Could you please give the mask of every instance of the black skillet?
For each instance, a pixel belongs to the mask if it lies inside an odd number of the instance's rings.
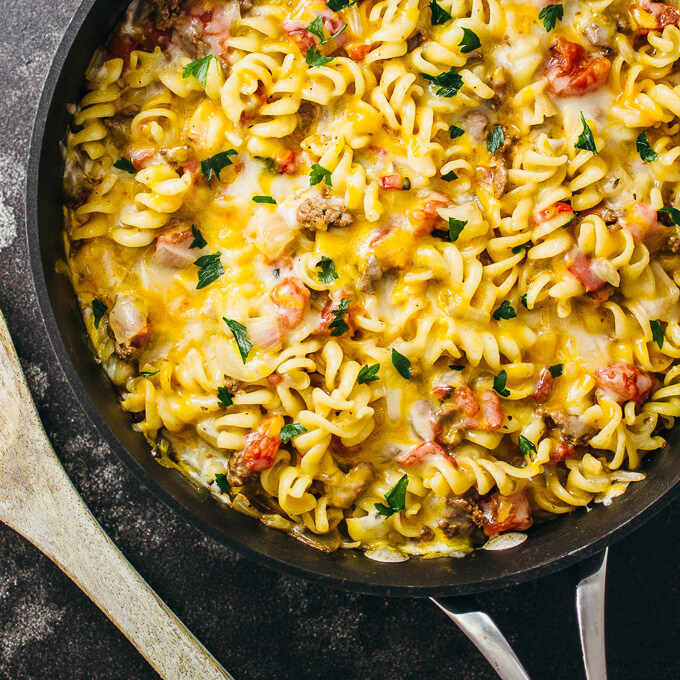
[[[63,160],[59,148],[70,118],[66,106],[81,99],[85,69],[95,49],[106,41],[128,4],[127,0],[84,0],[68,29],[49,70],[37,115],[31,146],[27,187],[27,235],[33,276],[46,329],[65,374],[86,412],[117,455],[145,484],[201,530],[229,547],[248,554],[253,559],[284,572],[348,590],[390,596],[442,597],[468,595],[521,583],[562,569],[603,551],[608,545],[628,534],[670,502],[680,489],[680,460],[677,435],[672,435],[664,453],[648,455],[645,464],[648,479],[631,485],[626,493],[607,507],[600,505],[534,527],[525,543],[505,552],[480,551],[464,559],[412,559],[398,564],[376,563],[357,553],[343,551],[325,555],[236,512],[226,511],[204,491],[198,489],[177,472],[162,467],[153,460],[143,437],[130,429],[130,421],[120,407],[116,392],[91,354],[73,291],[67,278],[56,273],[55,264],[62,255],[62,188]]]

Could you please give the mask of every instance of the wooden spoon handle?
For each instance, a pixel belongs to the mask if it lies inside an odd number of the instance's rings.
[[[23,535],[58,565],[102,610],[165,680],[216,680],[233,679],[140,576],[105,533],[85,504],[63,469],[43,429],[26,384],[3,318],[0,313],[0,519]]]

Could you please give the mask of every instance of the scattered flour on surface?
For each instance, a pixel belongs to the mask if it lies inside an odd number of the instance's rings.
[[[34,396],[41,400],[45,397],[48,387],[48,376],[37,363],[31,363],[24,367],[24,372],[29,386]]]
[[[0,251],[11,246],[17,236],[18,230],[17,219],[15,211],[10,203],[19,204],[23,195],[26,172],[22,161],[11,155],[0,155]]]

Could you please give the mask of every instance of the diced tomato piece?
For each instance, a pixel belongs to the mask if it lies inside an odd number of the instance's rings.
[[[583,46],[558,37],[550,47],[551,54],[546,63],[544,73],[551,92],[558,97],[580,96],[595,91],[606,84],[611,66],[610,60],[605,57],[587,57]]]
[[[647,372],[625,361],[617,361],[597,370],[594,375],[595,380],[598,386],[598,392],[603,396],[611,398],[620,403],[632,400],[639,404],[646,401],[656,382],[655,378]]]
[[[294,174],[296,170],[295,152],[291,149],[287,148],[278,154],[274,159],[274,163],[281,173]]]
[[[296,44],[303,53],[310,47],[316,44],[315,36],[307,30],[307,26],[304,22],[285,19],[281,25],[282,29]]]
[[[416,237],[423,236],[431,233],[434,228],[442,219],[437,211],[452,204],[452,200],[447,196],[443,194],[435,192],[431,192],[426,196],[421,208],[418,208],[411,211],[409,217]]]
[[[525,530],[531,527],[533,522],[530,506],[524,492],[520,491],[510,496],[504,496],[497,492],[489,497],[480,499],[478,505],[482,512],[484,520],[483,532],[490,537],[511,530]]]
[[[182,173],[187,172],[191,174],[193,182],[195,181],[202,175],[201,170],[201,162],[197,159],[191,159],[183,164],[182,169]]]
[[[288,277],[275,285],[269,296],[277,307],[277,319],[282,330],[288,330],[293,328],[299,324],[303,317],[310,297],[310,291],[304,284],[302,280],[296,277]]]
[[[482,407],[485,423],[484,429],[491,430],[496,430],[503,426],[504,416],[498,395],[492,390],[486,390],[481,394]]]
[[[534,400],[538,403],[545,403],[550,396],[553,386],[553,379],[551,373],[547,368],[543,367],[540,374],[533,394]]]
[[[440,445],[433,441],[427,441],[416,446],[401,456],[397,458],[401,465],[407,467],[414,465],[421,462],[428,456],[442,456],[454,460]]]
[[[170,44],[172,37],[172,31],[169,30],[165,31],[160,31],[152,21],[147,21],[144,25],[144,37],[155,46],[158,45],[166,46]]]
[[[398,174],[394,174],[381,177],[380,182],[381,188],[385,190],[409,190],[411,187],[411,183],[409,178]]]
[[[156,154],[156,150],[152,148],[131,148],[129,151],[130,160],[135,169],[138,171],[147,167]]]
[[[554,465],[567,459],[577,457],[578,455],[578,451],[574,445],[564,441],[562,441],[550,454],[548,462],[548,465]]]
[[[110,39],[107,46],[110,55],[115,58],[122,58],[127,66],[129,62],[129,58],[132,51],[138,47],[139,43],[135,38],[127,34],[116,32]]]
[[[568,271],[582,284],[587,292],[597,291],[605,287],[606,282],[593,270],[593,259],[584,254],[581,250],[577,250],[572,264],[567,267]]]
[[[453,400],[457,408],[467,417],[474,417],[479,412],[480,408],[474,393],[467,385],[460,385],[455,388]]]
[[[642,0],[631,5],[630,12],[636,24],[636,32],[640,35],[645,35],[652,31],[661,31],[667,26],[678,26],[680,23],[680,12],[676,9],[662,2],[653,2],[650,0]]]
[[[562,202],[558,202],[540,211],[534,216],[534,221],[537,225],[555,218],[559,214],[563,212],[573,212],[573,208],[569,204]]]
[[[284,424],[283,416],[273,416],[264,420],[258,429],[245,436],[245,445],[243,455],[243,461],[249,471],[258,472],[271,468],[281,444],[280,431]]]
[[[349,58],[355,61],[361,61],[370,52],[371,48],[371,44],[356,43],[345,45],[345,50]]]

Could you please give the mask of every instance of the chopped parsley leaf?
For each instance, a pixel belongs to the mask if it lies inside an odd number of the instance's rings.
[[[321,54],[316,47],[312,45],[313,46],[308,47],[305,54],[305,60],[308,65],[314,67],[323,66],[329,63],[333,60],[333,57],[327,57]]]
[[[246,363],[249,353],[253,346],[247,337],[247,330],[244,325],[234,320],[223,317],[223,319],[231,331],[237,344],[243,363]]]
[[[327,4],[328,8],[335,12],[342,10],[351,6],[356,3],[354,1],[346,0],[328,0]]]
[[[220,259],[221,255],[220,251],[216,253],[199,257],[193,264],[199,267],[197,289],[201,289],[209,285],[218,279],[225,273]]]
[[[137,171],[131,161],[127,158],[121,158],[115,162],[114,162],[113,166],[118,169],[125,172],[132,174],[136,174]]]
[[[563,372],[563,364],[559,363],[561,364],[556,364],[549,367],[548,370],[552,378],[556,378],[562,376]]]
[[[493,388],[500,396],[506,397],[510,395],[510,391],[506,388],[507,380],[507,373],[504,368],[494,377],[493,384]]]
[[[393,348],[391,354],[392,362],[398,373],[405,379],[411,379],[412,372],[411,363],[409,359]]]
[[[463,128],[453,125],[452,124],[449,128],[449,135],[452,140],[461,136],[466,132]]]
[[[326,44],[336,38],[345,31],[349,24],[345,23],[341,29],[336,33],[332,35],[325,39],[322,39],[320,43],[321,46]]]
[[[214,58],[216,60],[215,55],[211,54],[191,62],[183,68],[183,78],[194,77],[205,87],[206,87],[210,64]]]
[[[98,329],[102,318],[107,311],[108,307],[104,302],[96,298],[92,300],[91,306],[93,313],[94,326]]]
[[[252,197],[252,201],[259,204],[266,204],[277,205],[276,200],[272,196],[266,195],[257,195]]]
[[[536,453],[537,451],[536,445],[529,439],[523,435],[519,435],[518,439],[519,445],[520,450],[523,456],[528,457],[532,453]]]
[[[680,226],[680,211],[676,208],[669,206],[661,208],[658,212],[669,216],[671,220],[676,226]]]
[[[229,492],[230,486],[228,482],[226,475],[223,473],[217,473],[215,476],[215,482],[220,490],[225,493]]]
[[[316,36],[321,40],[325,39],[324,38],[324,26],[322,17],[319,14],[306,28],[306,30]]]
[[[459,44],[461,53],[469,53],[482,46],[479,38],[475,32],[468,28],[463,28],[463,36],[461,41]]]
[[[529,242],[527,243],[521,244],[516,246],[512,248],[511,252],[514,254],[518,254],[529,249],[533,245]]]
[[[343,316],[349,309],[350,300],[346,298],[342,298],[337,308],[331,311],[335,319],[330,323],[329,328],[331,331],[330,335],[333,337],[340,337],[349,330],[349,326],[343,318]]]
[[[431,25],[441,25],[451,20],[452,19],[452,15],[437,3],[436,0],[431,0],[429,4],[429,8],[431,11]]]
[[[373,504],[380,515],[388,517],[405,509],[405,505],[406,493],[408,485],[408,475],[404,474],[400,480],[395,485],[392,489],[385,494],[385,498],[387,505],[380,503]]]
[[[218,392],[218,406],[223,409],[229,406],[233,405],[233,401],[231,393],[227,387],[221,386],[223,387],[218,387],[217,394]]]
[[[520,298],[521,303],[528,311],[527,295],[525,292]]]
[[[379,380],[379,374],[380,364],[376,363],[377,364],[362,366],[358,374],[357,380],[358,384],[363,384]]]
[[[501,147],[504,143],[504,135],[503,128],[499,125],[495,125],[491,134],[488,139],[487,144],[488,151],[492,154],[495,154]]]
[[[504,300],[498,308],[494,311],[492,315],[493,319],[498,321],[502,319],[510,319],[515,318],[517,314],[511,303],[507,300]]]
[[[207,179],[211,179],[215,174],[219,179],[222,169],[232,164],[230,157],[237,155],[237,151],[233,149],[229,149],[225,151],[220,152],[202,161],[201,162],[201,172]]]
[[[140,376],[145,377],[152,377],[160,373],[160,369],[155,371],[142,371],[140,372]]]
[[[649,142],[645,132],[643,130],[636,139],[636,148],[642,160],[649,162],[658,160],[658,155]]]
[[[447,367],[450,369],[456,371],[460,371],[464,370],[465,366],[464,365],[460,365],[452,364]]]
[[[453,171],[449,171],[448,173],[441,175],[441,179],[444,181],[449,182],[454,180],[458,178],[457,174]]]
[[[439,88],[436,92],[437,96],[448,97],[452,97],[456,95],[463,84],[463,80],[454,67],[450,67],[449,71],[441,73],[435,76],[423,73],[420,74],[435,86]]]
[[[330,284],[335,280],[339,278],[335,265],[332,259],[331,259],[326,256],[322,256],[320,261],[317,263],[316,267],[322,269],[318,275],[319,282]]]
[[[303,425],[295,423],[287,424],[282,427],[279,434],[280,439],[283,444],[287,444],[295,437],[303,433],[307,432],[307,430]]]
[[[317,163],[316,163],[311,166],[310,179],[310,186],[314,186],[324,180],[327,186],[332,186],[331,171],[325,168]]]
[[[663,347],[665,336],[659,320],[650,320],[649,323],[652,332],[653,340],[661,350],[662,346]]]
[[[577,149],[590,151],[596,155],[598,154],[592,132],[586,121],[586,120],[582,112],[580,115],[583,126],[583,130],[574,146]]]
[[[451,217],[448,218],[449,228],[449,236],[452,242],[457,241],[464,228],[468,224],[468,220],[459,220]]]
[[[543,23],[546,31],[551,32],[554,28],[558,20],[562,21],[564,14],[564,9],[562,4],[549,4],[540,11],[538,17]]]
[[[200,231],[192,224],[191,229],[193,237],[193,240],[189,247],[191,249],[200,249],[204,248],[207,244]]]

